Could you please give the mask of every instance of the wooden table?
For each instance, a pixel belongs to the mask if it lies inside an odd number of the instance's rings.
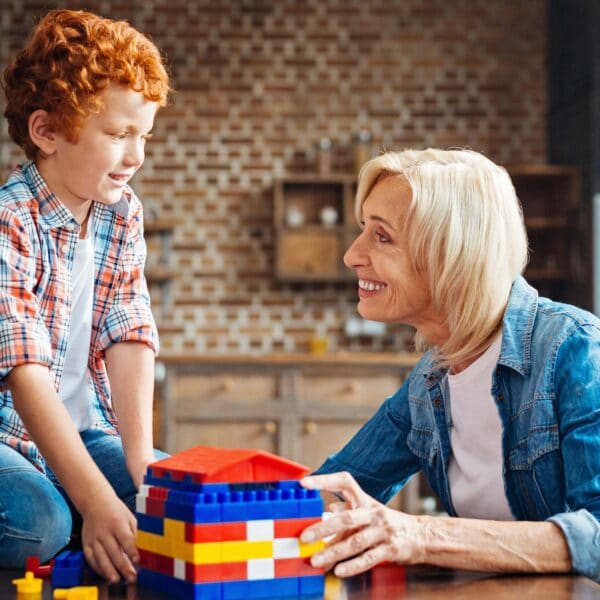
[[[568,599],[587,600],[600,597],[600,585],[584,577],[559,575],[534,576],[530,575],[498,575],[438,569],[430,567],[412,567],[405,569],[392,566],[376,567],[369,573],[342,581],[332,576],[327,576],[325,600],[382,600],[442,598],[446,600],[458,599],[465,600],[521,600],[525,598],[548,600],[564,600]],[[99,600],[168,600],[168,596],[144,588],[133,586],[103,586],[99,590]],[[23,576],[22,571],[0,570],[0,599],[5,600],[17,599],[17,595],[11,580]],[[46,581],[42,596],[43,600],[50,600],[52,596],[50,583]],[[39,600],[34,595],[18,599]]]

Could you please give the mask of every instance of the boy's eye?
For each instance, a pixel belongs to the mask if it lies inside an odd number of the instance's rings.
[[[118,132],[117,133],[113,133],[109,134],[115,139],[123,139],[127,136],[127,132]]]

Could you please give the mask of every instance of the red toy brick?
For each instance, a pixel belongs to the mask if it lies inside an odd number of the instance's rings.
[[[276,578],[285,577],[298,577],[319,575],[324,573],[324,569],[312,567],[309,558],[288,558],[286,559],[277,559],[274,561],[275,567],[274,573]]]
[[[25,572],[31,572],[37,577],[47,577],[51,576],[52,570],[54,564],[54,560],[49,561],[49,563],[44,565],[39,565],[39,557],[36,555],[32,556],[27,556],[26,561]]]
[[[233,541],[239,541],[246,540],[246,522],[228,522],[224,523],[199,524],[189,523],[185,523],[185,538],[187,542],[195,543],[204,542]]]
[[[274,521],[274,532],[275,538],[299,537],[301,532],[307,527],[322,520],[318,517],[309,517],[307,518],[287,519]]]
[[[146,514],[150,516],[159,517],[165,517],[165,499],[160,498],[156,497],[152,497],[148,496],[146,499]]]
[[[190,449],[154,463],[150,467],[153,476],[159,478],[167,476],[174,480],[182,480],[187,476],[191,476],[194,481],[202,483],[219,483],[265,482],[283,480],[298,479],[309,472],[308,467],[260,450],[214,448],[205,446],[197,446]]]
[[[186,561],[186,572],[185,570],[186,581],[197,583],[207,582],[228,581],[245,580],[247,577],[247,562],[215,563],[217,564],[193,564]]]

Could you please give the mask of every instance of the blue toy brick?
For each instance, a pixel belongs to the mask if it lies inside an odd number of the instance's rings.
[[[299,518],[303,518],[317,516],[321,516],[323,512],[323,502],[318,491],[313,489],[309,490],[303,489],[297,489],[294,493],[295,498],[298,500],[298,506]]]
[[[298,504],[291,490],[247,490],[243,492],[237,491],[226,494],[220,494],[219,499],[221,503],[222,522],[259,520],[264,519],[281,519],[296,518],[298,514]]]
[[[248,514],[248,505],[244,498],[244,492],[240,491],[235,491],[228,493],[219,495],[219,499],[221,503],[221,514],[223,522],[240,521],[245,521],[250,520]]]
[[[249,590],[249,586],[250,582],[246,580],[239,580],[235,581],[226,581],[222,583],[222,600],[244,600],[251,597]]]
[[[269,501],[268,490],[250,490],[245,492],[244,493],[244,502],[246,505],[247,516],[246,520],[272,519],[272,508]]]
[[[323,575],[315,575],[313,576],[304,576],[298,578],[299,584],[299,595],[303,597],[306,596],[315,596],[322,597],[324,593],[324,581],[325,579]]]
[[[241,600],[265,598],[280,598],[293,597],[297,598],[299,593],[299,578],[293,577],[280,578],[259,580],[229,581],[222,583],[222,595],[223,600]]]
[[[222,584],[217,582],[213,583],[192,583],[141,568],[138,572],[137,582],[139,586],[153,589],[164,593],[171,598],[176,598],[180,600],[222,600]]]
[[[299,517],[298,503],[294,497],[293,490],[288,489],[269,490],[270,519],[290,519]]]
[[[82,551],[63,551],[56,557],[52,571],[52,587],[67,588],[82,585],[85,562]]]
[[[278,578],[267,580],[258,580],[250,581],[248,598],[273,598],[298,597],[299,586],[297,577],[288,577],[284,578]]]
[[[138,530],[159,535],[164,535],[164,519],[161,517],[151,516],[136,512],[136,515]]]
[[[211,493],[194,493],[174,491],[170,491],[168,495],[168,499],[165,504],[165,516],[172,519],[195,523],[212,523],[221,521],[221,504],[219,503],[217,494]]]
[[[283,489],[295,489],[299,487],[298,480],[286,480],[267,482],[223,483],[200,483],[192,481],[192,475],[185,474],[183,480],[174,480],[168,473],[162,477],[153,476],[149,468],[144,478],[144,483],[148,485],[181,491],[193,492],[222,493],[237,491]]]
[[[278,482],[277,490],[278,489],[282,489],[280,490],[289,489],[293,490],[298,489],[302,489],[298,481],[296,480],[283,480]]]

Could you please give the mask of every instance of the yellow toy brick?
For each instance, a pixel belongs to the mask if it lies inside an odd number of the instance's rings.
[[[175,542],[186,542],[185,533],[185,522],[167,518],[164,518],[164,537],[169,539]]]
[[[300,557],[304,558],[309,557],[318,552],[324,548],[326,544],[322,541],[318,541],[310,544],[306,544],[301,542],[299,543]]]
[[[55,589],[52,597],[56,600],[98,600],[98,587],[94,586],[79,586],[68,589]]]
[[[41,578],[36,578],[32,572],[28,571],[23,578],[12,580],[12,583],[16,586],[17,590],[17,594],[21,595],[41,594],[43,581]]]
[[[222,552],[223,562],[242,562],[252,559],[269,558],[273,557],[273,541],[244,541],[236,542],[222,542]]]

